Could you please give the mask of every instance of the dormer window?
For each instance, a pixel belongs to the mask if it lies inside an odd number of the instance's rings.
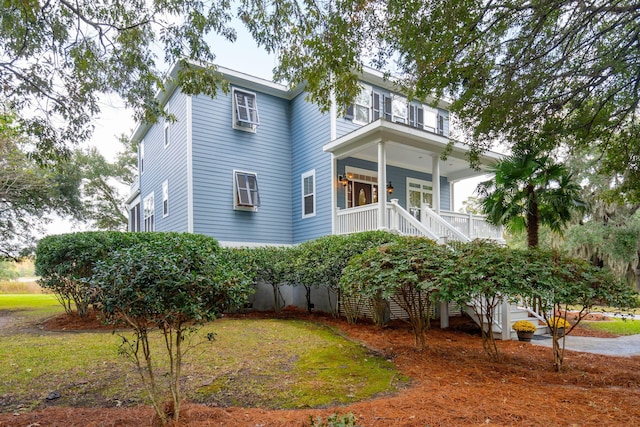
[[[251,132],[255,132],[259,122],[258,109],[256,99],[256,94],[240,90],[234,88],[232,93],[233,103],[233,128]]]

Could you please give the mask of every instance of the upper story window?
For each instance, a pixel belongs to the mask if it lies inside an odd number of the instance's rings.
[[[234,209],[239,210],[257,211],[257,209],[260,205],[260,198],[258,186],[257,174],[252,172],[246,172],[234,170]]]
[[[424,110],[422,106],[414,105],[408,105],[409,113],[409,120],[408,122],[410,126],[415,127],[420,129],[424,129]]]
[[[441,135],[445,135],[447,133],[448,129],[446,129],[445,122],[448,121],[445,117],[445,116],[438,114],[437,119],[437,133]]]
[[[152,192],[151,194],[144,198],[143,206],[144,214],[144,231],[155,231],[154,212],[154,193]]]
[[[168,180],[165,180],[162,185],[163,201],[163,217],[167,217],[169,214],[169,197]]]
[[[382,117],[386,120],[391,121],[392,117],[392,97],[377,92],[373,92],[372,97],[372,121],[377,120]]]
[[[302,174],[302,218],[310,217],[315,216],[316,210],[316,204],[315,195],[316,191],[315,182],[315,169],[310,171]]]
[[[233,104],[233,128],[251,132],[255,132],[259,124],[258,107],[257,108],[256,94],[254,93],[244,91],[234,88],[232,92]]]
[[[433,108],[425,106],[424,109],[424,129],[432,132],[436,132],[437,128],[437,119],[438,115],[437,111]]]
[[[164,146],[165,148],[169,145],[170,141],[170,123],[167,121],[165,121],[164,128]]]
[[[140,174],[143,174],[144,172],[144,149],[145,143],[144,145],[144,140],[142,140],[139,145],[139,159],[140,167],[139,165]]]
[[[368,124],[371,120],[370,119],[370,113],[372,101],[371,92],[371,88],[367,86],[361,85],[361,90],[354,100],[354,115],[353,120],[360,123],[364,124]]]
[[[392,100],[392,121],[400,123],[407,123],[408,115],[407,99],[406,98],[394,96]]]

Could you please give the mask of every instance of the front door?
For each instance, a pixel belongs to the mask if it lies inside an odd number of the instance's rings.
[[[424,203],[431,207],[432,205],[432,184],[431,182],[408,178],[407,183],[408,192],[407,195],[407,204],[408,210],[414,217],[420,221],[422,220],[421,215],[421,204]]]
[[[353,206],[361,206],[366,205],[372,203],[372,184],[355,181],[353,183]]]

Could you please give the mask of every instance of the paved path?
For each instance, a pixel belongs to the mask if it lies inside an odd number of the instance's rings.
[[[601,338],[576,336],[566,335],[565,348],[569,350],[616,356],[640,356],[640,334],[637,335],[623,336],[615,338]],[[536,335],[531,342],[536,345],[540,345],[550,347],[552,346],[552,339],[550,335]]]

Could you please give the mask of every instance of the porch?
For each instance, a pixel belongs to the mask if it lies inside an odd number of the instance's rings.
[[[454,212],[455,184],[465,179],[485,175],[485,168],[499,159],[500,154],[487,152],[479,157],[480,169],[470,168],[468,161],[469,148],[464,144],[451,141],[445,136],[406,125],[379,119],[338,138],[325,145],[323,150],[332,154],[332,174],[334,181],[332,196],[332,234],[343,234],[380,229],[392,230],[401,234],[425,236],[442,243],[453,240],[468,241],[478,238],[502,240],[502,229],[488,224],[483,216]]]

